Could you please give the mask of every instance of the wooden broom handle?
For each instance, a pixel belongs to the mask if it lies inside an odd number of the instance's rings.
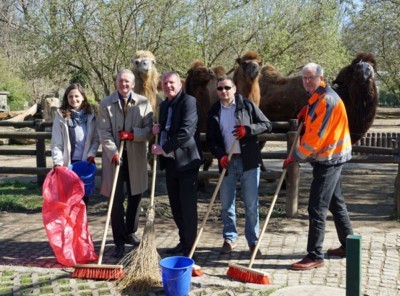
[[[221,185],[226,172],[226,168],[223,168],[217,184],[211,199],[206,213],[203,219],[203,221],[201,225],[197,235],[194,243],[189,254],[189,258],[192,258],[193,255],[201,236],[210,213]],[[232,144],[228,155],[228,160],[231,160],[237,141],[236,137]]]
[[[148,208],[153,208],[154,206],[155,188],[156,177],[157,159],[157,155],[153,154],[153,158],[152,173],[151,191],[150,198],[150,207]],[[158,139],[158,133],[155,137],[155,143],[157,143]]]
[[[275,204],[282,185],[285,177],[286,176],[287,168],[284,168],[279,180],[276,190],[274,194],[272,202],[262,229],[258,240],[254,250],[253,251],[248,268],[251,268],[253,264],[258,250],[268,224]],[[298,128],[296,133],[295,138],[290,149],[288,156],[292,155],[294,151],[294,149],[299,138],[301,131],[303,127],[303,122],[301,122]]]
[[[112,208],[113,205],[116,188],[119,173],[121,160],[119,158],[119,161],[116,166],[113,181],[110,197],[106,221],[101,247],[98,260],[98,265],[101,265],[102,262],[105,245],[108,230],[109,226]],[[118,157],[121,158],[125,142],[124,140],[120,141],[120,145],[118,153]]]

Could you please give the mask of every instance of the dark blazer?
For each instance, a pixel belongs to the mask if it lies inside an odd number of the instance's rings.
[[[242,125],[244,125],[247,133],[246,136],[239,141],[240,145],[244,171],[246,171],[261,166],[262,160],[259,143],[257,135],[267,132],[271,132],[272,128],[271,122],[268,119],[254,103],[249,100],[244,98],[240,95],[236,94],[235,97],[236,108],[235,113],[235,120]],[[224,140],[223,136],[220,129],[220,114],[221,104],[219,100],[213,104],[208,113],[206,139],[208,147],[213,155],[219,160],[226,154]],[[221,172],[222,167],[219,167]]]
[[[183,171],[199,167],[202,163],[202,153],[200,144],[199,121],[197,103],[195,98],[186,94],[181,90],[175,98],[171,102],[166,99],[160,104],[159,115],[159,122],[161,127],[161,131],[165,130],[165,126],[168,114],[168,109],[171,105],[172,111],[172,117],[170,129],[167,134],[167,141],[162,147],[167,154],[173,151],[175,155],[175,162],[178,171]],[[161,169],[165,169],[165,157],[160,156],[160,165]]]

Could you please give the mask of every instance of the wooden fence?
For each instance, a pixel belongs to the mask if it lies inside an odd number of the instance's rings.
[[[36,156],[36,167],[14,167],[0,166],[0,174],[16,174],[37,175],[37,179],[39,186],[43,183],[45,176],[50,170],[47,166],[46,157],[51,156],[51,151],[46,150],[46,140],[51,140],[51,132],[46,132],[46,128],[51,127],[53,123],[40,120],[35,121],[17,122],[10,122],[0,121],[0,127],[9,126],[9,127],[20,128],[28,127],[33,128],[35,132],[0,131],[0,138],[36,139],[36,149],[0,149],[0,155],[27,155]],[[393,163],[398,164],[394,196],[396,212],[400,215],[400,145],[399,141],[400,137],[400,133],[367,133],[357,144],[353,146],[353,159],[349,162],[356,163]],[[297,120],[292,120],[289,122],[273,122],[273,129],[287,129],[288,133],[273,133],[260,135],[259,139],[263,141],[273,141],[286,142],[287,152],[262,152],[262,159],[285,159],[290,148],[293,143],[297,127]],[[298,195],[300,175],[300,171],[298,163],[294,163],[289,166],[286,178],[286,195],[285,206],[287,216],[292,217],[296,216],[298,212]],[[279,179],[281,175],[282,171],[269,171],[265,172],[261,172],[261,179],[267,179],[272,180]],[[201,172],[198,173],[200,178],[219,178],[219,172],[215,171]],[[165,176],[165,172],[157,171],[157,177],[161,177]],[[200,138],[204,141],[206,135],[202,134]],[[209,153],[204,152],[204,156],[209,156]],[[98,152],[97,156],[101,157],[101,152]],[[101,175],[101,170],[98,170],[98,175]],[[148,171],[150,176],[152,171]]]

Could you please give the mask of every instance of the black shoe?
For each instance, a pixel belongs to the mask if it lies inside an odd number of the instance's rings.
[[[168,254],[178,254],[183,252],[183,247],[182,243],[178,243],[175,247],[167,249],[166,249],[165,253]]]
[[[125,243],[128,244],[132,245],[137,246],[140,244],[140,240],[139,239],[135,234],[131,233],[132,234],[128,234],[125,239]]]
[[[117,245],[115,248],[113,254],[111,255],[115,258],[121,259],[124,255],[125,250],[125,246],[123,245]]]

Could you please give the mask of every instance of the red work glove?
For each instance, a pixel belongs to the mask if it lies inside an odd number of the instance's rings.
[[[228,155],[224,155],[220,160],[220,162],[219,162],[221,167],[227,169],[229,166],[230,160],[229,162]]]
[[[154,124],[152,128],[152,132],[154,136],[160,133],[160,125],[158,124]]]
[[[122,140],[133,140],[134,138],[134,134],[133,132],[121,131],[119,133],[119,139]]]
[[[298,112],[297,118],[299,122],[300,124],[300,122],[304,122],[308,111],[308,107],[307,105],[303,107],[299,113]]]
[[[289,164],[296,161],[294,157],[292,156],[288,156],[290,157],[286,158],[283,164],[283,168],[286,169],[288,169],[286,168],[290,165]]]
[[[120,163],[120,159],[118,153],[116,153],[113,157],[111,161],[113,163],[111,164],[119,165]]]
[[[157,144],[153,144],[151,149],[151,153],[157,155],[163,155],[164,153],[164,152],[161,146]]]
[[[245,127],[243,126],[245,125],[236,125],[234,131],[232,132],[233,134],[237,139],[241,139],[246,136],[247,132]]]
[[[88,163],[93,164],[95,164],[95,161],[93,156],[89,156],[87,159]]]

